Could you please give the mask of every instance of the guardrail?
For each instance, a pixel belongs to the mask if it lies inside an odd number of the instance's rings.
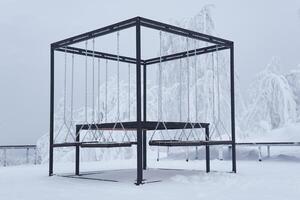
[[[300,146],[300,142],[242,142],[240,143],[236,143],[237,146],[254,146],[258,147],[258,160],[261,161],[262,161],[262,149],[261,149],[263,146],[267,148],[267,157],[270,157],[271,155],[271,147],[274,146]],[[229,152],[229,154],[231,150],[231,146],[228,146]],[[219,159],[223,160],[222,159],[224,158],[220,158],[221,153],[220,155],[219,153]],[[230,153],[229,155],[231,155]]]
[[[236,143],[237,146],[256,146],[258,149],[258,160],[261,161],[262,161],[262,147],[266,147],[267,149],[267,157],[270,157],[271,155],[271,147],[274,146],[300,146],[300,142],[244,142],[240,143]],[[29,151],[32,150],[34,151],[34,164],[37,164],[37,146],[35,145],[0,145],[0,150],[4,151],[3,152],[3,166],[7,166],[7,150],[12,149],[22,149],[26,150],[26,163],[29,163]],[[221,151],[219,154],[219,159],[222,160],[223,160],[223,154]],[[230,150],[231,152],[231,147],[232,146],[228,145],[229,152],[229,155],[231,155]],[[226,146],[228,146],[227,145],[223,145]]]
[[[7,166],[7,150],[13,150],[22,149],[26,150],[26,163],[29,164],[29,156],[30,150],[33,150],[34,152],[34,164],[37,164],[37,146],[35,145],[0,145],[0,150],[4,151],[3,152],[3,165],[4,167]],[[1,158],[0,160],[2,160]]]

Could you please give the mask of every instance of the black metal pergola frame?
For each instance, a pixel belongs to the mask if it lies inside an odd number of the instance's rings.
[[[59,51],[86,56],[117,61],[134,64],[136,65],[136,121],[132,122],[122,122],[124,128],[136,130],[137,136],[137,185],[143,183],[143,169],[146,169],[147,161],[147,130],[161,129],[165,129],[165,127],[156,127],[157,121],[147,121],[146,93],[147,70],[147,66],[161,62],[165,62],[182,58],[230,49],[230,71],[231,123],[231,140],[221,141],[209,141],[209,123],[190,123],[187,127],[185,122],[166,122],[166,129],[173,129],[205,128],[206,140],[200,143],[190,144],[185,145],[204,146],[206,147],[206,171],[210,172],[210,166],[209,145],[232,145],[232,171],[236,173],[236,155],[235,132],[235,111],[234,88],[234,43],[231,41],[189,30],[175,26],[140,17],[135,17],[130,19],[72,37],[56,42],[51,44],[50,51],[50,129],[49,162],[49,176],[53,176],[53,151],[55,147],[63,147],[72,146],[76,147],[76,153],[75,174],[79,176],[80,152],[80,147],[97,147],[97,145],[84,146],[80,141],[79,132],[88,128],[95,129],[108,129],[113,127],[115,123],[111,123],[76,125],[76,140],[74,143],[54,144],[54,71],[55,51]],[[211,43],[213,45],[205,47],[149,59],[141,59],[141,27],[145,27],[189,38]],[[134,58],[106,53],[71,47],[71,45],[132,27],[136,27],[136,57]],[[118,126],[113,128],[118,129]]]

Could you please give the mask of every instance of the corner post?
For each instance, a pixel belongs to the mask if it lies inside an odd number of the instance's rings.
[[[141,97],[142,99],[141,92],[141,42],[141,30],[140,19],[139,16],[136,20],[136,93],[137,113],[137,180],[136,185],[138,185],[142,184],[143,178],[143,140],[141,112],[142,112],[141,103]]]
[[[210,148],[209,144],[206,144],[205,148],[206,152],[206,171],[207,173],[210,172]],[[209,125],[207,125],[205,129],[205,141],[209,142]]]
[[[147,71],[146,64],[144,64],[143,67],[143,119],[144,123],[146,122],[147,112],[147,90]],[[143,132],[143,169],[146,170],[147,168],[147,130],[144,129]]]
[[[236,172],[236,147],[235,128],[235,94],[234,77],[235,79],[234,72],[234,44],[232,41],[230,48],[230,79],[231,105],[231,130],[232,148],[232,170],[235,174]]]
[[[49,141],[49,176],[52,176],[53,174],[53,152],[54,134],[54,48],[51,44],[50,51],[50,125],[49,136],[50,134]]]
[[[79,145],[80,139],[80,130],[81,126],[80,128],[77,124],[76,126],[76,134],[75,136],[77,137],[75,138],[76,140],[75,158],[75,175],[79,175],[80,173],[80,143]]]

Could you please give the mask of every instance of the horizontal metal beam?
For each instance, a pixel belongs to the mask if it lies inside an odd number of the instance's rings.
[[[36,145],[2,145],[1,144],[0,149],[24,149],[28,148],[35,149],[36,147]]]
[[[74,142],[66,142],[64,143],[59,143],[53,144],[54,149],[56,147],[68,147],[77,146],[81,144]]]
[[[196,49],[197,50],[193,50],[185,51],[173,54],[160,57],[153,58],[145,60],[145,64],[148,65],[155,64],[160,62],[164,62],[178,59],[182,58],[191,57],[197,55],[198,55],[215,52],[215,51],[219,51],[228,49],[231,48],[226,46],[212,45],[214,46],[210,46]]]
[[[136,64],[136,59],[134,58],[124,56],[120,56],[112,54],[102,52],[87,50],[75,47],[62,47],[55,50],[58,51],[70,53],[86,56],[92,57],[104,59],[116,61],[119,59],[120,62],[130,63],[132,64]],[[142,64],[146,61],[142,60]]]
[[[52,46],[54,49],[62,47],[71,45],[77,43],[87,40],[97,37],[101,36],[118,31],[132,27],[136,25],[136,21],[137,17],[136,17],[124,21],[107,26],[104,27],[96,30],[91,31],[72,37],[53,43],[52,42]]]
[[[236,145],[247,146],[300,146],[300,142],[247,142],[243,143],[236,143]]]
[[[174,34],[199,40],[212,43],[215,44],[230,46],[232,43],[232,41],[227,40],[213,36],[205,34],[190,30],[160,22],[144,18],[140,17],[141,25],[142,26],[147,27],[153,29],[160,30],[166,32],[168,32]]]
[[[108,34],[125,29],[135,26],[138,19],[140,20],[142,26],[170,33],[203,41],[221,45],[230,46],[232,43],[232,41],[213,36],[186,29],[172,25],[140,17],[135,17],[130,19],[126,20],[98,29],[91,31],[78,35],[53,43],[51,44],[54,49],[62,47],[67,46],[87,40]]]

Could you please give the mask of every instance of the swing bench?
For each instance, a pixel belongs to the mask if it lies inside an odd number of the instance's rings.
[[[140,123],[143,130],[151,131],[168,129],[168,130],[191,129],[202,128],[208,131],[209,123],[196,123],[174,122],[164,122],[164,124],[157,121],[148,121]],[[167,140],[163,139],[161,140],[150,140],[149,143],[150,146],[164,146],[168,147],[185,146],[199,146],[212,145],[231,144],[231,141],[220,141],[198,140],[193,140],[187,141],[176,139],[171,139]],[[127,131],[131,130],[132,131],[137,129],[137,122],[122,122],[122,126],[120,122],[116,124],[114,123],[88,124],[80,124],[76,125],[77,132],[78,136],[81,130],[108,130],[121,131],[125,130]],[[83,148],[101,148],[124,147],[130,147],[137,143],[133,141],[126,141],[118,142],[110,141],[102,142],[92,141],[90,142],[79,142],[76,144]]]
[[[80,147],[85,148],[106,148],[123,147],[131,147],[132,145],[132,143],[130,142],[93,142],[91,143],[82,143],[81,142]]]
[[[218,140],[214,141],[196,140],[189,141],[175,140],[151,140],[153,141],[149,141],[149,145],[152,146],[159,146],[172,147],[189,146],[198,146],[215,145],[219,145],[230,144],[233,142],[229,141],[222,141]]]
[[[149,141],[149,145],[152,146],[160,146],[171,147],[190,146],[199,146],[214,145],[218,145],[231,144],[232,142],[228,140],[229,141],[221,140],[211,140],[207,137],[206,136],[206,140],[190,140],[170,139],[152,139]],[[161,125],[155,130],[161,130],[161,131],[165,129],[169,130],[173,130],[196,129],[205,129],[205,130],[208,136],[209,130],[209,123],[195,123],[175,122],[164,122],[165,126],[161,123]]]

